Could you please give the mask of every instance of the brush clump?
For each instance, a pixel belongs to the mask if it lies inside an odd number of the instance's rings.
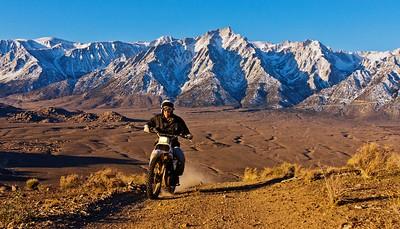
[[[39,180],[35,178],[30,178],[32,179],[28,179],[26,182],[26,188],[29,190],[37,190],[39,185]]]
[[[243,181],[247,182],[256,181],[281,177],[293,177],[295,173],[296,167],[296,165],[286,162],[283,163],[277,166],[271,168],[269,167],[264,168],[263,170],[259,171],[255,168],[246,168],[244,172],[243,179]]]
[[[143,174],[139,175],[135,174],[129,175],[123,173],[110,168],[106,168],[90,175],[87,179],[85,183],[85,186],[91,188],[95,188],[104,190],[108,190],[121,187],[125,187],[129,185],[134,183],[137,184],[141,184],[145,183],[145,175]]]
[[[69,174],[71,175],[61,176],[60,181],[60,188],[65,189],[66,189],[76,188],[83,184],[83,178],[77,174]]]
[[[367,143],[358,149],[356,153],[348,160],[347,165],[360,170],[363,176],[368,177],[384,175],[394,175],[400,173],[400,158],[398,153],[396,153],[388,147],[386,146],[383,147],[375,143]]]

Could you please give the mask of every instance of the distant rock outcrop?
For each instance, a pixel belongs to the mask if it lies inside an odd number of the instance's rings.
[[[81,111],[76,111],[72,112],[62,108],[55,107],[43,108],[35,111],[19,109],[5,104],[0,104],[0,108],[2,108],[2,114],[5,114],[0,117],[7,117],[9,121],[14,122],[48,122],[52,123],[63,122],[69,122],[82,123],[98,121],[101,122],[129,122],[133,120],[113,111],[108,111],[104,112],[99,115],[93,113],[89,113]]]
[[[98,116],[98,121],[103,122],[127,122],[132,120],[116,112],[112,111],[106,111],[108,112],[104,112]]]
[[[14,107],[14,106],[9,105],[1,103],[0,104],[0,117],[8,117],[13,115],[22,111],[22,109]]]

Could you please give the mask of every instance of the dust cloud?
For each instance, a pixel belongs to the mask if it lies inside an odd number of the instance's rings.
[[[180,178],[180,186],[176,187],[176,191],[183,191],[186,189],[200,185],[208,183],[212,183],[213,181],[210,177],[203,173],[193,165],[189,163],[186,163],[184,173]]]

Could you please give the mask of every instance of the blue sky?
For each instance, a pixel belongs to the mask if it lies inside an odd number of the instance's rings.
[[[125,41],[148,41],[153,40],[163,35],[170,35],[177,38],[194,37],[214,29],[231,26],[234,32],[244,35],[250,40],[258,40],[276,43],[286,40],[295,41],[302,41],[308,39],[318,40],[336,50],[354,51],[359,50],[391,50],[400,47],[400,1],[394,0],[265,0],[225,0],[137,0],[0,0],[0,39],[26,38],[30,39],[47,36],[52,36],[80,42],[118,40]]]

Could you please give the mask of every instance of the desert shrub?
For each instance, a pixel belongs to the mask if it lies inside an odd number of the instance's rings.
[[[129,175],[124,173],[118,172],[117,175],[118,178],[121,179],[122,182],[127,185],[132,184],[144,184],[146,180],[146,174],[129,174]]]
[[[254,181],[258,179],[258,172],[256,168],[245,168],[243,179],[243,181]]]
[[[335,204],[339,201],[340,195],[340,190],[341,190],[338,184],[338,178],[333,177],[329,177],[329,178],[324,177],[325,185],[327,190],[327,194],[328,200],[330,204]]]
[[[323,174],[321,170],[319,169],[301,169],[297,174],[297,175],[299,178],[303,178],[306,182],[310,182],[318,180],[323,178]]]
[[[120,180],[117,176],[117,172],[112,169],[108,168],[107,168],[90,175],[87,180],[86,186],[91,187],[105,189],[111,189],[117,187],[121,187],[125,186],[125,185],[122,180]]]
[[[31,178],[32,179],[28,179],[26,182],[26,185],[27,189],[31,190],[35,190],[38,189],[39,184],[39,180],[35,178]]]
[[[59,183],[60,181],[60,187],[64,189],[75,188],[79,187],[83,182],[83,178],[76,174],[69,174],[71,175],[61,176]]]
[[[343,182],[345,181],[345,180],[341,178],[341,174],[347,169],[343,168],[333,168],[331,167],[327,168],[323,168],[321,167],[318,174],[319,178],[319,179],[323,179],[327,192],[327,198],[329,203],[333,205],[341,205],[341,199],[345,192],[346,192],[346,188]]]
[[[285,162],[273,168],[264,168],[264,169],[260,174],[261,179],[263,179],[275,177],[293,177],[295,173],[295,165]]]
[[[362,173],[365,177],[369,177],[377,175],[388,174],[396,174],[400,172],[400,162],[399,155],[394,152],[387,147],[382,147],[375,143],[368,143],[359,148],[355,154],[348,160],[347,164],[352,167],[360,169]]]
[[[392,206],[395,213],[400,217],[400,197],[397,198],[393,200],[393,204]]]
[[[307,182],[311,182],[319,180],[333,176],[341,176],[356,175],[360,175],[360,171],[356,169],[352,168],[344,167],[339,168],[335,167],[327,167],[323,168],[321,165],[320,168],[301,168],[298,170],[296,170],[296,176],[299,178],[303,179]]]
[[[262,171],[258,172],[258,170],[254,168],[246,168],[244,172],[243,181],[251,181],[262,180],[270,178],[285,177],[293,177],[295,173],[296,167],[296,166],[290,163],[285,162],[281,164],[272,168],[267,167],[262,170]]]
[[[87,180],[86,185],[87,187],[91,187],[104,189],[106,190],[120,187],[124,187],[129,185],[133,183],[139,184],[143,184],[145,181],[145,176],[144,174],[140,175],[127,175],[123,173],[117,171],[110,168],[107,168],[90,175]]]

